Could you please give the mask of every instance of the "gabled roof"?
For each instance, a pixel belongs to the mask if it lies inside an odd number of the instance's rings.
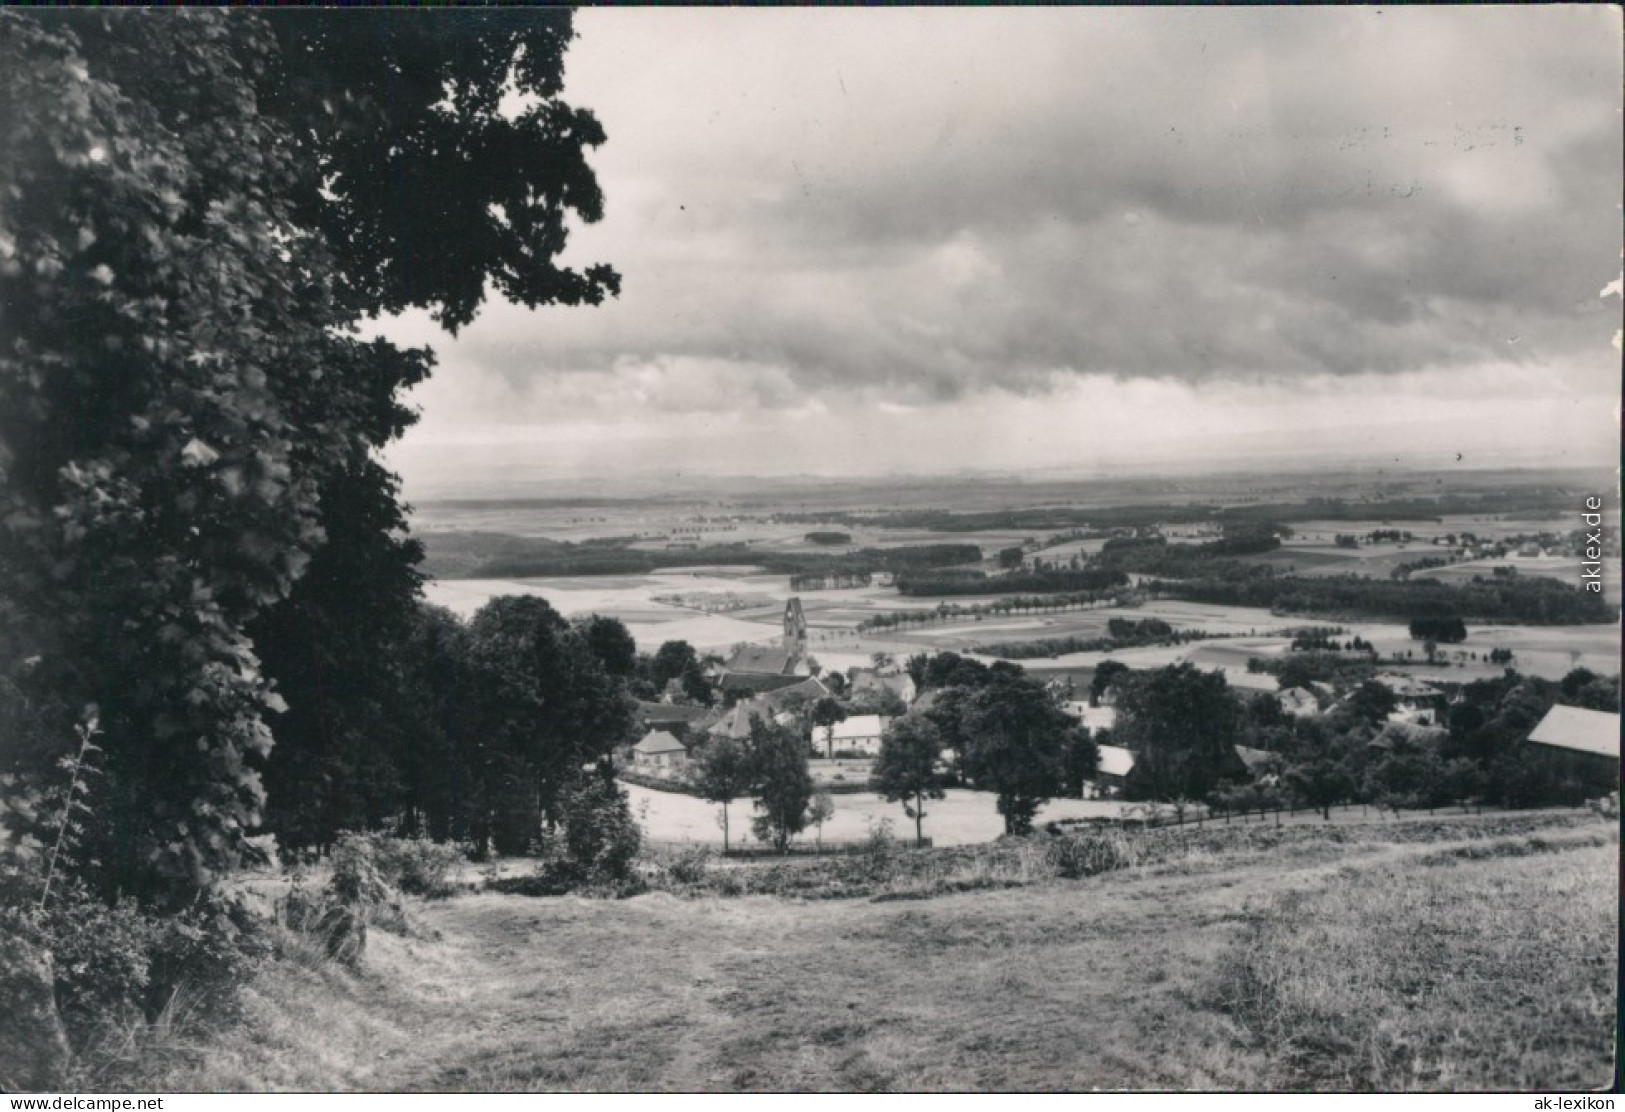
[[[1291,687],[1277,692],[1277,699],[1283,711],[1289,714],[1300,715],[1314,715],[1319,713],[1320,709],[1319,701],[1311,691],[1302,687]]]
[[[650,755],[675,752],[687,753],[686,747],[667,731],[656,730],[650,732],[633,747],[635,752]]]
[[[1270,751],[1234,744],[1233,749],[1238,757],[1249,772],[1252,772],[1275,756]]]
[[[637,704],[637,719],[648,723],[677,724],[692,723],[704,718],[711,713],[711,708],[695,705],[658,703],[639,700]]]
[[[870,714],[853,716],[832,725],[829,736],[832,741],[837,741],[878,736],[882,734],[888,721],[884,716]]]
[[[731,695],[748,694],[757,694],[776,691],[801,684],[804,678],[786,674],[764,673],[734,673],[730,672],[722,677],[718,685],[723,692]]]
[[[1385,674],[1374,677],[1396,695],[1403,698],[1432,698],[1444,694],[1441,690],[1426,683],[1407,676]]]
[[[873,669],[854,669],[850,675],[850,689],[853,694],[869,691],[890,691],[907,700],[914,694],[915,686],[912,678],[906,673],[883,675]]]
[[[812,677],[807,677],[798,681],[762,694],[757,701],[766,707],[774,711],[782,710],[797,699],[802,698],[812,701],[828,696],[830,692],[820,681]]]
[[[747,739],[750,735],[750,721],[753,713],[758,717],[766,717],[760,707],[753,705],[753,701],[744,701],[737,704],[723,715],[707,732],[713,736],[729,737],[738,740]]]
[[[1621,718],[1618,714],[1560,705],[1554,705],[1531,733],[1529,740],[1535,743],[1563,749],[1619,759]]]
[[[724,665],[725,671],[732,673],[772,674],[781,675],[791,673],[795,658],[793,653],[782,647],[771,646],[745,645]]]
[[[1125,776],[1133,769],[1135,761],[1133,753],[1126,748],[1113,745],[1098,745],[1099,756],[1098,775]]]
[[[1388,749],[1401,739],[1419,745],[1431,741],[1441,740],[1448,735],[1448,731],[1440,727],[1415,723],[1400,719],[1390,720],[1368,744],[1371,748]]]

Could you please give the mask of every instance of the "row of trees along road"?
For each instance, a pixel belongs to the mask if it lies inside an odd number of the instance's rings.
[[[0,11],[0,285],[7,341],[0,353],[0,695],[9,822],[38,837],[78,723],[97,718],[100,749],[76,866],[101,889],[185,899],[239,859],[270,798],[291,826],[373,819],[390,792],[365,786],[379,746],[408,746],[403,661],[449,631],[417,616],[419,546],[407,537],[395,479],[374,456],[414,420],[400,395],[431,372],[433,353],[362,336],[356,326],[379,314],[422,308],[451,333],[471,322],[488,289],[524,306],[595,304],[619,291],[613,269],[559,267],[568,219],[598,220],[603,199],[584,155],[605,138],[597,119],[560,96],[572,15],[561,9],[479,9],[449,20],[362,18],[341,10],[9,10]],[[550,623],[504,611],[470,634],[472,654],[509,636],[509,622]],[[503,723],[532,706],[493,678]],[[503,748],[494,744],[479,770],[489,783],[507,776]]]

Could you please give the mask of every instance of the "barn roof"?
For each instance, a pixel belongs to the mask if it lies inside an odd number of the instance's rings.
[[[1122,777],[1127,775],[1133,768],[1135,761],[1133,753],[1126,748],[1113,745],[1098,745],[1099,757],[1098,774]]]
[[[687,753],[686,747],[671,734],[661,730],[655,730],[650,732],[634,746],[634,751],[648,755],[654,755],[663,753],[678,752]]]
[[[1620,755],[1620,715],[1569,706],[1554,705],[1531,733],[1529,740],[1534,743],[1618,759]]]

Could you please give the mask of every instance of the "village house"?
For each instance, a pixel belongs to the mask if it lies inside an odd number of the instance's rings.
[[[842,753],[856,753],[866,756],[878,756],[885,728],[891,720],[883,715],[854,715],[841,722],[822,728],[816,732],[817,743],[815,747],[822,750],[820,755],[831,758]]]
[[[1395,696],[1398,706],[1391,718],[1421,725],[1429,725],[1438,723],[1444,706],[1445,696],[1443,691],[1427,683],[1403,675],[1383,674],[1375,677],[1376,681],[1389,688]]]
[[[718,716],[718,711],[699,705],[640,701],[636,705],[635,718],[639,726],[645,731],[664,730],[681,740],[700,735]]]
[[[1276,697],[1284,713],[1296,717],[1314,717],[1321,713],[1320,703],[1314,692],[1306,688],[1294,686],[1277,692]]]
[[[636,770],[658,775],[680,772],[687,768],[689,761],[688,748],[674,736],[662,729],[650,732],[633,747],[633,765]]]
[[[914,680],[905,672],[884,673],[878,670],[856,668],[849,671],[848,697],[856,701],[866,696],[877,696],[887,691],[899,697],[905,705],[912,704],[917,694],[917,690]]]
[[[1095,796],[1103,798],[1113,797],[1121,793],[1126,778],[1134,766],[1135,760],[1133,753],[1128,748],[1112,745],[1098,745],[1099,759],[1094,785]]]

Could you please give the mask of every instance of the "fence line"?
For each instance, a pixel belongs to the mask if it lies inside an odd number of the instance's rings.
[[[720,856],[745,858],[787,856],[843,856],[859,854],[870,850],[874,844],[871,839],[842,838],[792,842],[784,855],[769,844],[737,843],[731,844],[725,854],[720,845],[707,841],[664,840],[644,839],[642,843],[646,848],[682,852],[703,848]],[[901,848],[914,847],[913,839],[896,838],[894,843]],[[927,836],[921,843],[922,848],[930,848],[933,840]]]

